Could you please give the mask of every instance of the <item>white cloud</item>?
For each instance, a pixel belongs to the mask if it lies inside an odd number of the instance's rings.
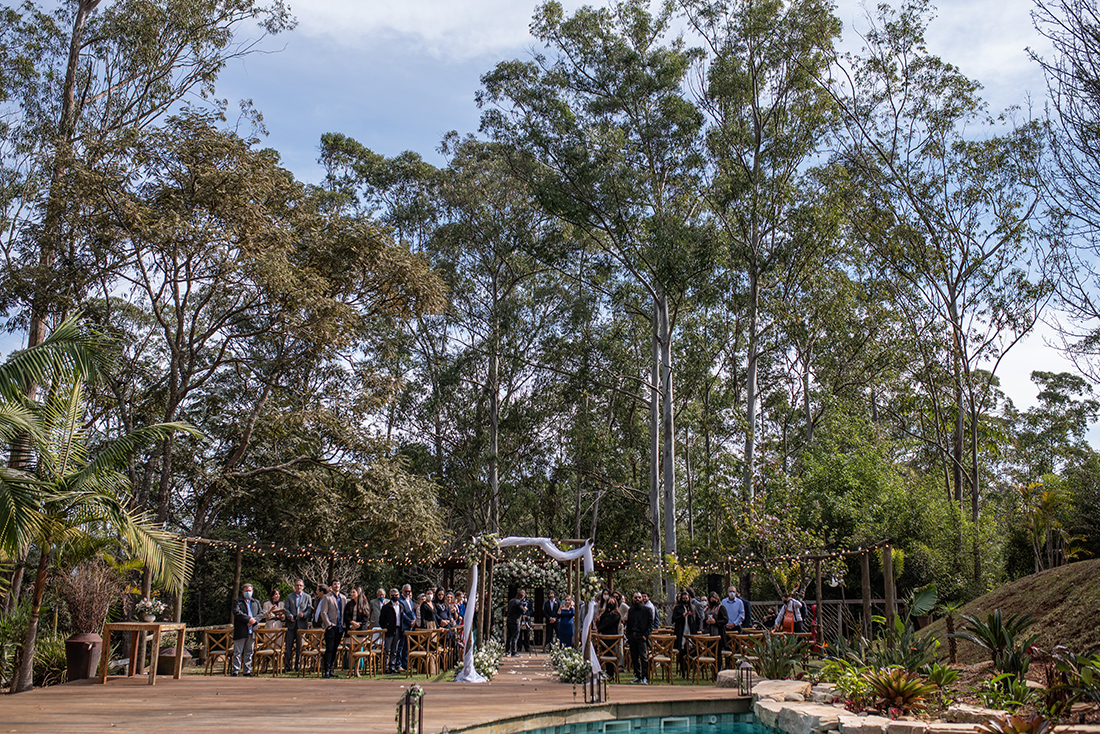
[[[380,40],[395,40],[441,60],[464,60],[524,47],[530,43],[528,28],[535,4],[524,0],[468,0],[457,2],[445,0],[405,0],[399,3],[388,0],[312,0],[294,11],[299,20],[299,33],[328,37],[345,46],[364,48],[374,45]]]

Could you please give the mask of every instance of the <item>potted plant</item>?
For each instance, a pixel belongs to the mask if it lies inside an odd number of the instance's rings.
[[[101,632],[111,605],[122,591],[123,585],[117,571],[101,558],[94,558],[80,562],[64,577],[58,592],[68,605],[74,634],[66,640],[67,676],[68,681],[94,677],[103,647]]]
[[[166,611],[167,605],[160,600],[155,598],[142,598],[135,606],[135,612],[142,617],[143,621],[147,622],[151,622],[155,621],[156,617]]]

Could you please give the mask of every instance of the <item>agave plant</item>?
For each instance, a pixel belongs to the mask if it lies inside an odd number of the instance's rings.
[[[998,717],[978,726],[976,731],[980,734],[1047,734],[1052,731],[1052,722],[1038,713],[1030,718],[1009,714]]]
[[[783,679],[791,677],[794,666],[802,659],[807,647],[806,643],[800,638],[790,635],[778,635],[766,634],[761,638],[755,641],[752,654],[755,658],[754,667],[757,674],[762,678],[775,679]]]
[[[864,676],[875,695],[877,705],[884,710],[899,709],[902,713],[925,708],[925,698],[936,692],[936,686],[919,674],[897,668],[892,669],[870,670]]]

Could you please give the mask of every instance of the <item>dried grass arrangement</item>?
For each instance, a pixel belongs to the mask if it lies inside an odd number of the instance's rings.
[[[124,587],[118,572],[102,559],[97,558],[83,561],[71,570],[63,579],[58,592],[69,608],[73,631],[77,633],[98,633],[102,628],[111,605],[118,598]]]

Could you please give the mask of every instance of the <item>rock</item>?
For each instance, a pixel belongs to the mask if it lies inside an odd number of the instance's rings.
[[[814,686],[811,693],[813,701],[819,703],[832,703],[839,699],[835,692],[835,684],[824,683]]]
[[[953,704],[947,710],[944,715],[945,721],[953,723],[963,723],[972,724],[983,723],[993,718],[1004,715],[1006,712],[999,710],[990,709],[964,704]]]
[[[783,700],[787,702],[804,702],[806,699],[802,694],[798,693],[791,692],[786,694]]]
[[[928,723],[925,734],[973,734],[976,728],[974,723],[947,723],[938,721]]]
[[[866,716],[844,715],[839,715],[839,729],[842,734],[885,734],[886,726],[891,723],[889,718],[874,716]]]
[[[715,686],[718,688],[723,688],[738,689],[738,671],[734,670],[721,670],[718,674]]]
[[[917,720],[912,720],[900,721],[891,721],[886,728],[886,734],[925,734],[927,726],[925,722]]]
[[[753,711],[754,715],[761,724],[769,728],[774,729],[777,727],[779,715],[783,708],[781,703],[768,699],[761,699],[754,704]]]
[[[789,680],[779,680],[763,679],[753,684],[753,691],[754,699],[758,700],[767,698],[776,701],[784,701],[788,693],[796,693],[803,696],[803,701],[811,696],[811,686],[809,682]]]
[[[806,734],[837,729],[839,725],[839,715],[837,710],[831,707],[814,704],[795,704],[784,706],[780,712],[777,724],[777,728],[788,734]]]

